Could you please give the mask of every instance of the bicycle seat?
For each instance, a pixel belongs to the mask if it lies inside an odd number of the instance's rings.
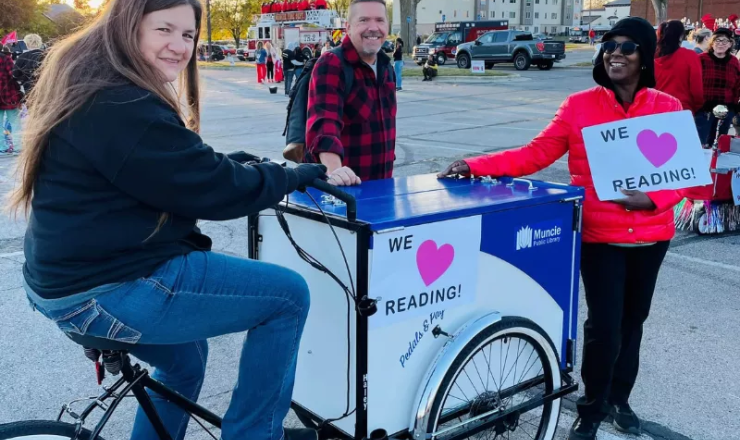
[[[125,343],[107,339],[82,335],[74,333],[65,333],[72,341],[86,348],[93,349],[111,351],[127,351],[133,348],[136,344]]]

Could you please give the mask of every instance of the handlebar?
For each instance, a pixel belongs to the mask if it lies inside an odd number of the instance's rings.
[[[347,208],[347,217],[348,221],[352,222],[356,221],[357,209],[356,199],[351,195],[345,192],[323,180],[319,179],[315,179],[309,186],[325,193],[331,195],[345,203]]]

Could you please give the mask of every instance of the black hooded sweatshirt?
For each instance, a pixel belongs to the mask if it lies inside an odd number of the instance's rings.
[[[204,144],[198,134],[186,128],[174,110],[150,92],[131,84],[99,92],[82,108],[52,130],[35,185],[31,214],[25,238],[25,254],[24,277],[30,288],[40,296],[49,299],[64,297],[106,284],[128,281],[147,276],[169,259],[198,250],[211,250],[212,241],[196,227],[196,219],[221,220],[240,218],[272,206],[296,188],[298,179],[294,171],[273,163],[244,166]],[[155,231],[163,212],[169,216],[159,230]]]

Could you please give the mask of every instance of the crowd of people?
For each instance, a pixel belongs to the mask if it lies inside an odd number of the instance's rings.
[[[312,10],[316,9],[318,10],[327,9],[327,4],[326,0],[288,0],[284,1],[275,1],[262,3],[261,10],[263,14]]]
[[[740,125],[737,115],[740,111],[740,60],[735,52],[737,27],[717,27],[711,31],[709,26],[717,22],[704,23],[708,26],[694,30],[686,41],[686,27],[683,20],[672,20],[661,24],[657,31],[658,43],[655,62],[657,89],[679,99],[684,110],[691,110],[694,115],[700,140],[705,148],[711,147],[717,137],[728,133],[731,124]],[[712,111],[718,106],[725,106],[728,110],[728,115],[720,124]]]
[[[689,19],[685,17],[679,21],[690,31],[687,40],[692,41],[694,38],[694,34],[703,31],[713,32],[722,28],[729,29],[733,34],[735,42],[735,50],[740,49],[740,17],[736,14],[732,14],[725,18],[716,18],[711,14],[705,14],[700,21],[693,22]]]
[[[14,61],[10,48],[6,45],[0,48],[0,127],[2,127],[3,136],[0,140],[0,155],[18,155],[21,150],[20,128],[21,122],[21,115],[24,109],[27,97],[35,84],[35,74],[41,63],[44,54],[42,38],[36,34],[27,34],[23,40],[27,46],[28,50],[19,55]]]

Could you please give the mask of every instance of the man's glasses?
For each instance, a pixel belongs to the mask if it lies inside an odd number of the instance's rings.
[[[724,38],[719,38],[714,41],[714,43],[719,44],[728,44],[732,42],[728,39]]]
[[[610,54],[614,53],[616,50],[621,48],[621,53],[626,56],[632,55],[636,52],[639,45],[631,41],[627,41],[622,43],[618,43],[614,41],[608,41],[604,43],[603,42],[602,46],[605,53]]]

